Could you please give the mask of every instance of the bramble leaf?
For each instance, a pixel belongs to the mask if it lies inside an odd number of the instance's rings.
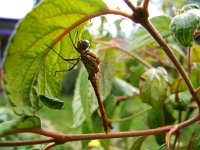
[[[16,113],[22,115],[34,115],[42,106],[38,95],[44,95],[55,98],[59,96],[61,88],[61,83],[65,72],[55,74],[56,71],[63,70],[67,70],[69,64],[62,60],[57,54],[46,46],[50,46],[61,55],[66,58],[77,58],[78,53],[73,51],[71,42],[67,34],[69,31],[73,37],[77,31],[71,30],[78,26],[78,22],[83,19],[87,20],[89,15],[105,10],[107,7],[101,0],[89,0],[85,1],[79,0],[58,0],[54,1],[50,0],[44,0],[35,8],[19,23],[7,49],[3,67],[4,76],[3,80],[6,93]],[[84,27],[84,24],[77,29],[81,34]]]
[[[182,14],[175,16],[172,20],[170,27],[173,33],[181,45],[186,46],[184,47],[191,46],[192,46],[193,39],[193,35],[195,31],[200,25],[200,9],[193,9],[191,10],[186,12]]]
[[[74,118],[72,127],[77,127],[81,125],[86,118],[87,124],[88,126],[90,131],[93,130],[92,122],[91,117],[92,113],[91,108],[91,100],[89,97],[89,84],[88,75],[86,69],[82,66],[80,70],[79,75],[78,75],[75,87],[75,90],[72,107],[73,108]]]
[[[165,125],[164,119],[164,115],[162,109],[163,108],[157,108],[155,109],[151,109],[148,113],[147,119],[147,123],[150,128],[155,128],[160,127]],[[165,135],[163,134],[158,134],[154,135],[156,139],[156,140],[159,145],[165,143]]]
[[[128,96],[128,95],[130,96],[134,94],[137,94],[135,95],[139,94],[139,90],[138,89],[127,82],[121,79],[117,78],[115,78],[113,83],[113,87],[111,92],[113,92],[111,93],[117,96],[121,96],[123,95]]]
[[[168,77],[167,73],[164,68],[158,67],[160,68],[154,69],[156,68],[152,68],[148,70],[142,75],[142,79],[140,82],[140,90],[143,102],[148,104],[152,106],[153,107],[157,108],[161,108],[167,95],[167,90],[168,84],[167,86]]]
[[[195,150],[199,149],[200,145],[200,124],[197,124],[196,128],[195,128],[193,133],[190,139],[190,140],[189,144],[188,149],[192,149]]]

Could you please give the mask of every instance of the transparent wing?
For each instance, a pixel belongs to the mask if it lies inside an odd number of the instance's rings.
[[[100,52],[102,53],[97,55],[101,57],[100,60],[101,60],[100,65],[99,79],[99,84],[100,92],[102,96],[103,99],[105,99],[110,93],[112,89],[112,84],[115,77],[118,76],[118,77],[123,76],[123,75],[125,71],[125,64],[126,60],[130,59],[131,57],[124,53],[122,53],[112,49],[110,49],[110,50],[102,52]]]

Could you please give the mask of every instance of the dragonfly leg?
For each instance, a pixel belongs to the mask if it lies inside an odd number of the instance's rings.
[[[80,58],[77,58],[67,59],[62,56],[51,47],[46,44],[46,46],[52,50],[54,51],[52,52],[54,52],[61,58],[65,61],[69,61],[78,60]]]
[[[69,33],[69,37],[71,41],[74,48],[78,51],[78,49],[75,44],[71,36],[70,31]]]
[[[56,73],[61,72],[66,72],[71,70],[78,64],[81,59],[80,55],[77,59],[76,63],[74,63],[72,67],[66,70],[60,70],[55,72],[54,76],[56,76]]]

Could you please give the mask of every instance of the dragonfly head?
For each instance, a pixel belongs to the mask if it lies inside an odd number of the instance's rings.
[[[78,49],[83,50],[83,51],[88,49],[90,45],[90,42],[87,40],[80,40],[78,43]]]

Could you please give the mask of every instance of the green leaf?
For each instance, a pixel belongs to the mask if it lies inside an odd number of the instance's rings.
[[[54,98],[48,100],[50,101],[59,96],[61,88],[62,79],[65,73],[58,73],[55,75],[56,71],[69,69],[68,63],[64,62],[61,58],[46,46],[46,44],[53,47],[61,55],[66,58],[77,58],[78,53],[72,50],[72,45],[68,35],[66,34],[70,31],[71,35],[75,35],[76,30],[72,31],[71,30],[77,26],[77,22],[86,18],[92,14],[105,10],[107,7],[101,0],[89,0],[85,1],[79,0],[55,0],[57,1],[49,0],[44,0],[35,8],[19,23],[7,49],[3,65],[4,76],[3,80],[6,93],[12,105],[15,112],[22,115],[33,115],[40,109],[42,105],[38,96],[39,95],[45,95]],[[77,30],[82,32],[84,25],[81,25]]]
[[[91,99],[89,97],[89,84],[88,75],[86,70],[84,66],[82,65],[76,82],[74,95],[73,102],[73,108],[74,118],[72,127],[77,127],[81,125],[85,119],[87,119],[88,127],[89,125],[91,130],[92,129],[91,114]]]
[[[168,145],[164,144],[160,146],[158,150],[167,150],[167,146]]]
[[[126,96],[135,94],[139,94],[139,90],[136,88],[132,86],[132,85],[125,81],[121,79],[117,78],[115,78],[113,83],[113,87],[111,93],[117,96],[121,96],[125,95]]]
[[[57,109],[64,109],[64,102],[59,100],[60,99],[54,98],[52,98],[48,96],[44,95],[39,95],[39,97],[42,103],[48,107],[50,108]]]
[[[153,68],[152,68],[148,70],[142,75],[142,79],[140,82],[140,90],[143,102],[148,104],[152,106],[153,107],[158,108],[162,107],[163,104],[165,100],[167,95],[167,91],[168,85],[167,86],[168,77],[167,73],[164,68],[158,67],[157,69]]]
[[[132,41],[131,39],[130,49],[133,51],[145,46],[152,44],[154,41],[154,40],[150,35],[143,27],[139,27],[132,35]],[[158,16],[151,19],[150,20],[151,22],[162,36],[165,38],[166,38],[173,34],[172,33],[169,28],[169,25],[171,21],[171,18],[168,17],[163,15],[164,16]]]
[[[196,150],[198,150],[200,146],[200,124],[198,124],[194,130],[194,131],[190,139],[190,141],[187,149]]]
[[[157,128],[165,125],[164,120],[164,116],[163,112],[161,108],[157,109],[151,109],[148,113],[147,119],[147,123],[150,128]],[[158,144],[160,145],[164,143],[165,143],[165,135],[163,134],[156,134],[155,137]]]
[[[130,149],[131,150],[140,150],[144,141],[147,137],[148,136],[144,136],[139,138],[133,143],[133,144]]]
[[[186,110],[188,105],[191,101],[192,96],[191,95],[189,91],[186,91],[178,93],[179,99],[179,101],[176,101],[175,96],[175,94],[170,95],[168,98],[172,105],[174,109],[181,111]]]
[[[24,117],[20,117],[9,121],[6,121],[0,124],[0,136],[2,136],[7,133],[15,129],[23,129],[36,128],[40,128],[41,126],[40,118],[36,116],[31,117],[27,116],[22,116]]]
[[[194,10],[191,10],[182,14],[175,16],[172,20],[170,27],[173,33],[181,45],[185,46],[185,47],[193,45],[192,44],[193,40],[193,36],[194,32],[198,27],[200,24],[200,10],[196,9],[192,9]]]
[[[104,101],[105,110],[108,118],[111,117],[112,117],[113,111],[115,110],[116,104],[116,97],[113,95],[109,95],[109,97],[108,95]]]
[[[173,116],[174,112],[174,109],[170,106],[172,105],[164,105],[163,112],[165,125],[169,125],[174,123],[176,120],[177,119]]]

